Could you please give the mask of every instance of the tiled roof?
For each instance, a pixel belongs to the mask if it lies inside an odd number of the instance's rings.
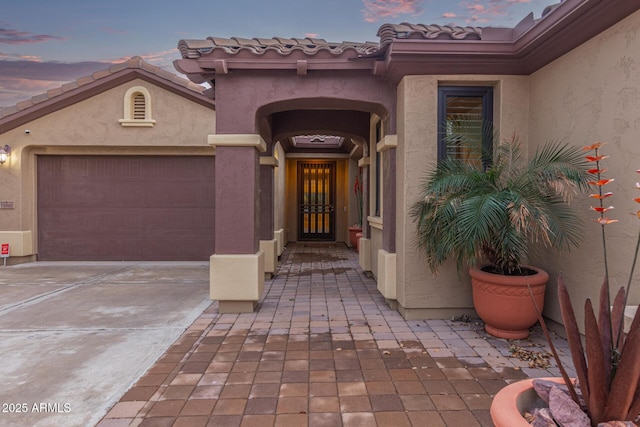
[[[198,94],[202,94],[205,88],[186,79],[164,70],[145,61],[140,56],[134,56],[127,61],[113,65],[107,69],[95,72],[91,75],[82,77],[72,82],[67,83],[58,88],[53,89],[12,106],[8,107],[0,108],[0,118],[8,116],[59,96],[110,76],[121,71],[128,69],[137,69],[144,70],[170,82],[183,87]]]
[[[235,54],[245,51],[257,55],[261,55],[271,51],[285,56],[295,51],[300,51],[309,56],[325,51],[337,56],[350,50],[355,52],[358,56],[372,56],[381,51],[395,39],[419,38],[429,40],[437,39],[460,40],[481,40],[482,29],[478,27],[466,27],[431,25],[401,23],[403,24],[385,24],[380,27],[377,34],[380,38],[380,42],[344,42],[336,43],[316,38],[288,38],[276,37],[268,39],[260,38],[249,39],[236,37],[229,38],[211,37],[204,39],[194,39],[180,40],[178,47],[183,59],[197,59],[217,49],[229,54]]]
[[[402,23],[400,24],[383,24],[379,29],[377,34],[380,38],[380,45],[384,46],[396,39],[407,39],[414,38],[430,40],[436,39],[459,40],[480,40],[482,35],[482,28],[478,27],[470,27],[448,26]]]
[[[376,51],[379,47],[378,43],[368,42],[361,43],[351,42],[332,43],[322,39],[312,38],[294,39],[277,37],[268,39],[260,38],[249,39],[236,37],[229,38],[210,37],[203,40],[180,40],[178,47],[184,59],[195,59],[218,48],[226,53],[235,54],[245,50],[251,53],[260,55],[270,51],[283,55],[288,55],[295,51],[301,51],[308,55],[314,55],[320,52],[325,51],[335,55],[340,55],[345,52],[351,50],[360,55],[367,55]]]

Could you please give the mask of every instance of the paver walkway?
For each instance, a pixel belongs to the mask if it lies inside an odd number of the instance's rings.
[[[530,376],[558,375],[557,368],[530,368],[529,363],[510,357],[510,342],[487,336],[478,322],[458,322],[441,320],[407,321],[390,308],[377,290],[375,281],[358,267],[356,253],[342,245],[290,244],[283,255],[277,275],[265,283],[265,295],[255,313],[235,315],[217,313],[217,303],[213,303],[106,415],[98,427],[131,426],[395,426],[492,426],[489,411],[492,396],[509,382]],[[520,348],[544,352],[544,341],[536,330],[529,339],[515,342]],[[566,349],[566,341],[557,339],[559,350]]]

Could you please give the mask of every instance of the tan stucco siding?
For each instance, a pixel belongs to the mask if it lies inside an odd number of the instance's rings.
[[[212,155],[214,150],[207,145],[207,134],[215,134],[215,111],[146,81],[134,80],[47,115],[0,135],[0,145],[10,145],[12,149],[9,161],[0,167],[0,201],[14,201],[14,209],[0,209],[0,238],[3,232],[20,232],[29,233],[33,243],[11,253],[16,256],[30,256],[37,250],[36,185],[36,154],[43,154],[193,154]],[[124,97],[127,89],[134,86],[144,86],[151,96],[151,105],[155,126],[142,128],[124,127],[117,121],[124,117]]]
[[[607,215],[621,222],[607,226],[610,280],[614,289],[626,284],[640,221],[634,215],[639,206],[632,200],[639,195],[633,184],[639,179],[636,170],[640,168],[640,11],[560,58],[531,76],[530,141],[542,141],[553,138],[562,139],[577,145],[589,145],[597,141],[607,141],[601,152],[610,156],[602,165],[609,170],[605,176],[616,180],[605,188],[615,194],[606,201],[616,207]],[[552,285],[547,291],[545,314],[557,321],[561,321],[556,295],[556,274],[562,272],[574,301],[578,317],[583,317],[582,301],[588,297],[598,301],[598,291],[605,273],[601,247],[600,226],[590,220],[597,215],[587,208],[597,202],[581,194],[576,200],[576,206],[583,210],[585,219],[585,239],[578,249],[559,257],[546,255],[538,257],[538,263],[550,272]],[[640,292],[636,286],[629,302],[636,305],[640,298]]]
[[[433,275],[426,264],[424,256],[415,245],[415,224],[410,217],[411,206],[419,199],[419,187],[426,170],[435,165],[437,153],[437,98],[439,85],[454,85],[458,86],[475,85],[491,86],[495,87],[494,100],[494,121],[501,136],[506,137],[517,134],[522,144],[527,145],[528,123],[528,79],[523,76],[466,76],[409,76],[404,78],[398,86],[398,133],[397,166],[398,176],[396,185],[397,195],[397,299],[406,317],[440,317],[471,310],[473,306],[471,294],[470,280],[466,276],[460,279],[453,264],[446,265],[438,274]]]

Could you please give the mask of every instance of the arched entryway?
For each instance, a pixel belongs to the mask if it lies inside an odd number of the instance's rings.
[[[357,163],[367,155],[372,113],[364,109],[373,109],[363,103],[358,110],[313,108],[319,103],[317,99],[296,99],[291,104],[301,109],[291,110],[279,110],[272,104],[263,107],[258,112],[265,124],[261,129],[273,144],[265,155],[272,154],[278,157],[278,166],[274,171],[274,220],[276,234],[282,232],[285,241],[327,241],[348,242],[348,226],[362,222],[363,214],[352,189],[357,176],[362,182],[362,170]],[[261,183],[261,199],[266,204],[270,203],[262,194],[270,184],[267,174],[267,179]],[[262,233],[266,232],[270,221],[261,221]],[[280,108],[290,108],[289,103],[279,103]],[[360,204],[364,198],[360,190]]]
[[[278,256],[285,242],[309,239],[344,241],[348,239],[348,228],[358,217],[362,217],[364,241],[369,241],[370,192],[373,163],[385,181],[375,182],[377,192],[390,183],[383,202],[389,219],[394,219],[395,199],[395,153],[389,152],[381,163],[376,144],[382,136],[395,134],[396,87],[373,74],[374,59],[358,58],[358,49],[295,51],[284,54],[270,50],[260,53],[250,49],[232,50],[214,47],[210,50],[195,48],[192,42],[182,41],[183,60],[176,61],[176,67],[196,82],[209,82],[212,87],[209,93],[216,101],[216,135],[209,135],[209,144],[216,149],[216,169],[215,252],[211,259],[211,297],[220,301],[220,311],[245,311],[253,309],[262,291],[265,275],[275,271]],[[391,223],[378,238],[380,246],[392,252],[395,244],[395,227]],[[355,196],[350,193],[357,175],[362,181],[363,210],[356,216]],[[305,178],[315,182],[315,191],[304,191]],[[370,265],[377,256],[367,250],[364,263]],[[319,177],[327,184],[319,193],[317,184]],[[333,194],[325,194],[324,189],[333,190]],[[316,69],[316,64],[326,64]]]

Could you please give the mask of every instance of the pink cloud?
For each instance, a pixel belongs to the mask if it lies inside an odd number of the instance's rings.
[[[52,40],[65,40],[65,38],[55,36],[39,34],[34,34],[29,32],[13,30],[4,28],[0,28],[0,43],[13,44],[24,44],[37,43],[44,42]]]
[[[310,38],[318,38],[319,34],[315,33],[305,33],[304,36]]]
[[[363,12],[364,14],[364,20],[368,22],[375,22],[387,18],[394,18],[402,14],[407,14],[418,15],[422,10],[422,6],[423,0],[363,0],[364,6]]]
[[[36,62],[40,62],[41,58],[37,56],[30,55],[10,54],[0,52],[0,60],[23,60]]]
[[[91,74],[96,71],[108,69],[111,65],[129,60],[131,57],[126,57],[101,61],[92,61],[69,63],[50,61],[44,61],[37,57],[28,57],[15,54],[5,54],[0,52],[0,108],[15,104],[20,101],[58,87],[63,84]],[[181,56],[176,48],[168,50],[148,53],[140,55],[144,60],[170,72],[177,74],[172,64],[173,60]]]
[[[177,48],[173,48],[167,50],[155,52],[150,52],[135,55],[141,57],[145,61],[174,73],[177,71],[172,67],[173,60],[181,58]],[[132,57],[128,56],[107,60],[111,64],[119,63],[128,61]]]
[[[58,87],[67,82],[65,81],[58,81],[38,80],[18,78],[0,76],[0,86],[3,90],[0,93],[0,108],[17,104],[19,102]]]
[[[448,18],[449,19],[455,18],[458,16],[455,13],[451,12],[446,12],[442,14],[443,19],[444,18]]]
[[[530,0],[472,0],[468,1],[462,1],[459,6],[468,13],[465,19],[467,23],[486,23],[490,22],[496,18],[508,16],[510,15],[510,8],[515,5],[530,2]]]
[[[0,79],[17,79],[35,81],[68,82],[83,76],[89,75],[96,71],[108,68],[112,64],[105,62],[85,62],[69,63],[42,61],[40,60],[35,61],[22,59],[10,60],[0,60]]]
[[[171,60],[177,59],[180,55],[177,48],[174,48],[166,50],[157,52],[153,52],[139,55],[146,61],[151,62],[165,61],[170,59]]]

